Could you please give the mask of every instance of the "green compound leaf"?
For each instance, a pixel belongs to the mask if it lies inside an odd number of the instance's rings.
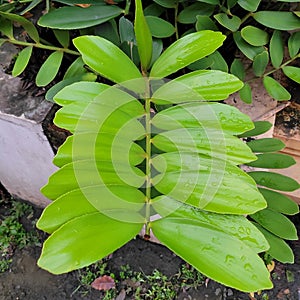
[[[43,27],[48,27],[58,29],[63,29],[68,30],[85,28],[101,24],[120,15],[122,13],[122,9],[116,6],[112,5],[101,6],[95,5],[91,5],[90,7],[84,8],[76,6],[69,7],[65,6],[51,11],[43,16],[39,19],[38,24]]]
[[[281,238],[291,240],[298,240],[297,232],[295,227],[294,225],[288,218],[281,214],[277,212],[268,209],[264,209],[252,215],[250,215],[252,219],[253,219],[263,227],[275,235]]]
[[[254,19],[259,23],[265,26],[273,29],[284,30],[294,30],[299,29],[300,25],[300,19],[296,16],[295,16],[293,12],[279,11],[260,11],[253,14]]]
[[[294,263],[294,255],[292,250],[285,241],[273,234],[269,231],[265,230],[263,227],[258,224],[254,222],[254,224],[264,235],[270,246],[270,249],[266,252],[269,254],[274,258],[279,261],[283,263]]]
[[[175,32],[175,30],[174,26],[170,23],[161,18],[154,16],[146,16],[146,20],[151,32],[152,36],[158,38],[164,38],[172,36]]]
[[[207,31],[199,31],[201,32],[192,33],[185,36],[178,40],[166,49],[153,65],[151,70],[150,77],[154,77],[161,78],[166,77],[171,74],[204,57],[214,52],[217,48],[221,46],[225,38],[226,37],[219,32]]]
[[[253,167],[264,168],[269,168],[273,169],[287,168],[295,164],[296,162],[293,157],[285,154],[275,153],[266,153],[262,154],[257,154],[257,160],[246,164]]]
[[[138,78],[142,78],[141,74],[135,65],[128,57],[124,52],[120,50],[117,46],[103,38],[94,36],[83,36],[77,38],[73,40],[74,44],[79,51],[82,55],[83,61],[94,70],[103,76],[117,83],[122,83],[132,79]],[[99,57],[101,57],[101,65],[99,62]],[[126,70],[126,72],[122,72],[119,70]]]
[[[55,51],[48,57],[41,67],[36,77],[36,85],[39,86],[45,86],[47,85],[54,79],[58,72],[63,58],[63,52],[61,51]]]
[[[239,135],[239,137],[248,137],[257,136],[266,132],[271,129],[272,125],[270,122],[266,121],[255,121],[254,124],[255,128],[251,130],[246,132],[243,134]],[[260,140],[254,141],[253,142],[260,144],[261,138]],[[280,149],[284,148],[284,143],[280,141],[282,146]],[[255,152],[261,152],[263,151],[258,151],[252,150]],[[279,150],[275,150],[273,151],[277,151]],[[264,146],[260,147],[263,148]]]
[[[291,58],[295,57],[298,53],[300,48],[300,33],[299,31],[291,34],[290,38],[288,40],[288,47],[289,53]]]
[[[234,32],[233,34],[234,40],[236,44],[239,49],[245,56],[251,60],[253,60],[255,56],[263,52],[264,51],[264,47],[260,46],[253,46],[244,41],[242,37],[240,32]]]
[[[178,103],[182,103],[188,101],[200,101],[207,100],[216,101],[226,99],[230,94],[235,92],[241,88],[243,84],[238,78],[233,75],[223,72],[215,70],[200,70],[189,73],[167,83],[158,89],[152,96],[153,102],[157,104]]]
[[[263,79],[263,84],[269,95],[275,99],[279,101],[283,101],[290,100],[291,96],[291,95],[281,84],[271,77],[269,76],[265,76]]]
[[[240,6],[246,10],[249,11],[253,12],[256,11],[261,1],[262,0],[239,0],[237,1]]]
[[[224,284],[232,286],[248,292],[256,291],[262,287],[271,288],[272,284],[269,278],[269,274],[265,267],[263,262],[251,248],[238,239],[210,225],[198,221],[190,220],[183,218],[165,218],[151,223],[151,227],[155,236],[164,244],[179,256],[187,261],[204,274]],[[176,242],[180,239],[181,243]]]
[[[266,200],[268,205],[269,210],[270,209],[284,214],[291,215],[297,214],[299,211],[299,206],[292,200],[288,197],[280,193],[276,192],[275,191],[263,188],[259,188],[259,190]]]
[[[248,104],[251,104],[252,102],[252,91],[251,87],[248,83],[244,83],[244,84],[243,88],[239,91],[239,95],[242,101]]]
[[[254,60],[253,61],[253,71],[255,75],[259,77],[263,75],[267,66],[269,62],[269,55],[268,51],[263,51],[263,52],[255,56]]]
[[[248,147],[250,147],[253,152],[261,153],[269,152],[273,152],[282,150],[285,146],[285,145],[280,139],[272,138],[263,138],[255,140],[254,140],[247,142]],[[259,130],[259,131],[253,134],[253,133],[248,131],[247,136],[253,136],[264,133],[265,131],[263,130]],[[267,131],[272,127],[267,124],[261,124],[260,126],[266,129],[268,128],[268,130],[265,130]],[[246,135],[239,135],[244,137]],[[261,121],[259,122],[263,122],[265,121]]]
[[[150,64],[152,55],[152,39],[149,27],[148,28],[147,22],[144,16],[143,11],[141,0],[136,0],[135,2],[136,6],[135,23],[134,28],[137,41],[139,55],[140,57],[142,69],[145,71],[147,70]]]
[[[263,186],[273,189],[283,191],[294,191],[300,188],[300,186],[298,182],[291,178],[287,176],[280,174],[271,172],[261,171],[254,171],[252,172],[248,172],[249,175],[255,180],[257,184]]]
[[[291,66],[286,66],[282,68],[283,71],[285,75],[294,81],[298,83],[300,83],[300,68]]]
[[[223,13],[218,14],[214,15],[214,17],[218,22],[220,24],[224,27],[228,29],[233,32],[237,31],[239,28],[241,24],[241,20],[240,18],[236,16],[231,16],[230,18],[227,14]]]
[[[97,212],[80,216],[63,225],[48,238],[44,244],[41,256],[38,262],[39,266],[55,274],[65,273],[91,264],[99,260],[113,252],[125,244],[137,235],[142,226],[139,224],[133,224],[117,221]],[[86,251],[86,249],[95,249],[92,251]],[[70,234],[70,232],[76,232],[76,234]]]
[[[256,27],[250,25],[243,28],[242,27],[241,34],[242,38],[248,43],[253,46],[262,46],[268,43],[269,40],[267,32],[264,31]]]
[[[283,60],[284,53],[284,49],[282,37],[281,32],[277,30],[276,29],[273,33],[273,34],[270,41],[270,55],[272,64],[275,68],[279,68]]]
[[[29,46],[25,48],[19,53],[14,65],[12,72],[12,75],[15,77],[19,75],[24,71],[28,64],[31,56],[33,47],[31,46]]]

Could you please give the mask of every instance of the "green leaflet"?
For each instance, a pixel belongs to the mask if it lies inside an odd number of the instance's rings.
[[[246,164],[253,167],[266,168],[275,168],[273,169],[287,168],[295,164],[297,162],[291,156],[283,154],[277,153],[266,153],[262,154],[257,154],[257,160]]]
[[[253,12],[256,11],[261,1],[262,0],[239,0],[237,1],[240,6],[246,10],[249,11]]]
[[[149,27],[151,33],[153,37],[160,38],[166,38],[171,36],[175,33],[175,29],[173,25],[165,20],[155,16],[146,16],[146,20]]]
[[[270,122],[266,121],[255,121],[254,124],[255,128],[251,130],[246,132],[243,134],[239,135],[239,137],[250,137],[257,136],[266,132],[272,127],[272,124]],[[280,149],[284,148],[285,144],[280,141],[282,145],[282,148]],[[252,150],[255,152],[261,152],[263,151],[258,151]],[[257,143],[260,143],[258,140]],[[273,150],[276,151],[278,150]],[[253,142],[255,142],[254,140]]]
[[[282,68],[283,71],[286,76],[298,83],[300,83],[300,68],[291,66],[286,66]]]
[[[253,140],[247,143],[247,144],[251,149],[254,152],[273,152],[282,150],[285,146],[285,145],[280,139],[272,138],[261,138],[263,139]],[[268,123],[267,127],[264,128],[268,129],[271,127],[269,122],[265,122]],[[259,134],[264,133],[260,131],[261,132],[256,132]],[[250,133],[249,131],[248,136],[252,136],[254,135],[249,135]],[[263,122],[265,121],[260,121]]]
[[[214,8],[212,5],[208,5],[203,3],[198,2],[192,4],[188,6],[181,11],[178,16],[178,22],[185,24],[190,24],[195,23],[198,16],[210,16],[213,12]]]
[[[267,66],[269,62],[269,55],[268,51],[264,51],[257,55],[256,55],[253,61],[253,70],[255,75],[260,77],[261,76],[263,75]]]
[[[237,76],[240,80],[244,80],[245,76],[245,70],[243,64],[240,59],[237,59],[235,58],[232,63],[231,66],[230,71],[233,75]]]
[[[248,43],[253,46],[262,46],[268,43],[268,39],[269,40],[267,32],[264,31],[256,27],[250,25],[245,27],[241,30],[241,35],[244,40]]]
[[[31,46],[29,46],[25,48],[20,52],[19,53],[14,65],[12,72],[12,75],[15,77],[19,75],[24,71],[28,64],[31,56],[33,47]]]
[[[270,96],[279,101],[281,101],[290,100],[291,96],[290,94],[281,84],[271,77],[267,76],[266,75],[263,79],[263,83],[265,88]]]
[[[48,27],[58,29],[62,29],[66,30],[75,29],[85,28],[101,24],[121,14],[123,9],[113,5],[99,5],[92,5],[89,7],[83,8],[76,6],[69,7],[65,6],[51,11],[43,16],[39,19],[38,24],[43,27]]]
[[[153,102],[157,104],[180,103],[191,101],[201,101],[206,100],[213,101],[226,99],[231,94],[240,89],[244,85],[241,81],[233,75],[215,70],[207,71],[209,70],[200,70],[189,73],[167,83],[154,92],[152,96]]]
[[[221,283],[235,287],[248,292],[257,290],[261,288],[271,288],[272,284],[269,278],[269,274],[265,267],[263,262],[251,248],[238,239],[217,229],[214,227],[201,222],[182,218],[164,218],[151,223],[151,227],[155,236],[164,244],[178,255],[196,268],[205,275],[213,278]],[[181,243],[176,242],[181,240]]]
[[[204,57],[214,52],[217,48],[221,46],[225,38],[226,37],[219,32],[208,31],[208,30],[189,34],[185,36],[178,40],[166,49],[153,65],[150,73],[150,77],[163,78],[192,63],[199,59]]]
[[[276,29],[273,33],[273,34],[270,41],[270,50],[269,48],[272,65],[276,68],[279,68],[282,62],[284,54],[284,49],[282,37],[281,32],[277,30]]]
[[[70,38],[69,31],[65,30],[53,30],[54,34],[56,38],[63,47],[66,48],[68,47],[70,42]]]
[[[248,104],[252,103],[252,91],[250,85],[247,83],[245,83],[243,87],[239,92],[239,93],[241,100]]]
[[[122,222],[111,219],[97,212],[90,214],[84,215],[74,219],[66,223],[52,234],[46,241],[43,248],[41,257],[38,261],[39,266],[55,274],[65,273],[91,264],[99,260],[113,252],[133,238],[137,235],[141,228],[141,224],[134,224]],[[72,232],[77,234],[70,234]]]
[[[221,13],[219,14],[214,15],[214,18],[223,26],[233,32],[237,31],[239,28],[241,24],[241,20],[240,18],[236,16],[231,16],[230,19],[228,15],[224,13]]]
[[[291,58],[295,57],[298,53],[300,48],[300,33],[299,31],[297,32],[293,32],[288,40],[288,47],[289,53]]]
[[[56,76],[59,70],[63,57],[63,52],[61,51],[55,51],[48,57],[41,67],[36,77],[36,85],[39,86],[45,86],[49,84]]]

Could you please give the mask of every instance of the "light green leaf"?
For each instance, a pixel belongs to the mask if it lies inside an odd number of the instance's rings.
[[[266,132],[270,130],[272,126],[272,125],[270,122],[266,121],[255,121],[254,124],[255,128],[251,130],[246,132],[243,134],[239,135],[239,137],[248,137],[257,136]],[[285,144],[280,141],[282,148],[280,148],[280,149],[284,148]],[[264,147],[265,146],[260,147],[263,149]],[[261,151],[255,151],[258,152],[263,152]],[[258,139],[258,144],[260,143]],[[275,150],[273,151],[277,151],[279,150]],[[254,141],[253,141],[253,142],[257,143]],[[255,152],[254,149],[253,151]],[[272,152],[271,150],[270,152]]]
[[[273,152],[282,150],[285,146],[285,145],[280,139],[272,138],[262,138],[260,139],[254,140],[247,142],[248,147],[250,147],[253,152],[263,152],[261,153],[268,152]],[[253,135],[250,131],[247,135],[248,136],[257,135],[265,132],[261,130],[260,130],[254,134]],[[265,124],[261,124],[263,128],[270,129],[269,125]],[[244,135],[239,135],[242,136],[246,136]],[[261,121],[259,122],[263,122],[265,121]]]
[[[135,33],[141,65],[143,71],[146,72],[150,64],[152,55],[152,42],[151,31],[150,33],[151,26],[148,26],[148,19],[146,20],[144,15],[143,12],[142,4],[141,0],[136,0],[135,3],[136,4],[135,23],[134,27]],[[151,18],[155,18],[157,17],[153,17]]]
[[[261,226],[258,224],[254,222],[254,224],[264,235],[268,242],[270,246],[270,249],[266,252],[269,254],[275,259],[283,263],[294,263],[294,255],[292,250],[285,241],[266,230]]]
[[[264,47],[260,46],[253,46],[247,43],[242,39],[241,34],[240,32],[234,32],[233,34],[234,40],[236,44],[239,49],[245,56],[251,60],[253,60],[256,55],[264,51]]]
[[[264,209],[249,216],[253,219],[263,227],[275,235],[281,238],[291,240],[298,240],[297,232],[295,227],[294,225],[288,218],[281,214],[277,212],[268,209]]]
[[[268,51],[263,51],[263,52],[255,56],[254,60],[253,61],[253,70],[255,75],[259,77],[263,75],[267,66],[269,62],[269,55]]]
[[[299,206],[292,200],[288,197],[280,193],[276,192],[275,191],[263,188],[259,188],[259,190],[267,201],[268,207],[270,209],[281,213],[289,215],[293,215],[299,213]]]
[[[279,101],[281,101],[290,100],[291,96],[291,94],[278,82],[276,80],[269,76],[265,76],[263,79],[263,83],[265,88],[270,96]]]
[[[214,6],[205,4],[203,3],[197,2],[190,5],[188,6],[182,10],[179,14],[177,18],[178,22],[185,24],[192,24],[196,22],[196,17],[199,16],[204,16],[208,17],[212,14],[214,10]]]
[[[264,31],[256,27],[250,25],[243,28],[242,27],[241,34],[242,38],[248,43],[253,46],[262,46],[268,43],[269,40],[267,32]]]
[[[252,102],[252,91],[251,87],[248,83],[244,83],[244,84],[243,88],[239,91],[239,95],[242,101],[248,104],[251,104]]]
[[[65,30],[53,30],[54,34],[56,38],[59,42],[64,48],[68,48],[70,40],[70,38],[69,31]]]
[[[171,107],[160,112],[155,115],[152,120],[152,124],[159,129],[167,130],[171,130],[183,128],[203,128],[207,127],[218,130],[222,130],[227,133],[234,135],[241,133],[253,128],[253,124],[250,118],[246,115],[242,113],[237,109],[235,107],[218,103],[209,103],[205,102],[199,103],[187,103]]]
[[[56,76],[59,70],[63,57],[63,52],[61,51],[55,51],[48,57],[41,67],[36,77],[36,85],[39,86],[45,86],[49,84]]]
[[[288,40],[288,47],[289,53],[291,58],[295,57],[298,53],[300,48],[300,31],[299,31],[291,34],[290,38]]]
[[[237,1],[240,6],[246,10],[249,11],[253,12],[256,11],[261,1],[262,0],[239,0]]]
[[[214,18],[224,27],[228,29],[233,32],[237,31],[239,28],[241,24],[241,20],[239,17],[235,16],[230,16],[230,18],[227,14],[223,13],[219,13],[219,14],[214,15]]]
[[[44,27],[48,27],[58,29],[64,29],[68,30],[73,29],[78,29],[85,28],[101,24],[120,15],[122,13],[122,9],[116,6],[112,5],[101,6],[95,5],[85,8],[75,6],[69,7],[65,6],[51,11],[40,18],[37,25]]]
[[[198,70],[182,76],[165,84],[157,90],[152,96],[153,102],[157,104],[176,103],[181,103],[191,101],[200,101],[207,100],[216,101],[226,99],[230,94],[235,92],[241,88],[243,84],[238,78],[233,75],[223,72],[215,70]]]
[[[244,291],[251,292],[264,288],[271,288],[272,284],[269,278],[269,272],[267,271],[263,262],[252,249],[238,239],[215,228],[201,222],[188,220],[181,218],[165,218],[151,223],[151,227],[155,236],[164,244],[179,256],[184,259],[202,273],[209,277],[224,284]]]
[[[225,38],[226,37],[219,32],[207,31],[201,31],[186,35],[178,40],[166,49],[162,54],[156,61],[153,66],[151,70],[150,77],[155,77],[162,78],[167,76],[208,55],[214,52],[217,48],[221,46]]]
[[[122,83],[131,80],[131,79],[142,78],[142,75],[134,64],[128,57],[125,53],[120,50],[117,46],[103,38],[94,36],[82,36],[73,40],[74,44],[79,51],[82,55],[83,61],[94,70],[103,76],[117,83]],[[120,71],[122,70],[126,70],[126,72]]]
[[[262,154],[257,154],[257,160],[246,164],[253,167],[264,168],[269,168],[273,169],[287,168],[295,164],[296,162],[292,156],[284,154],[276,153],[266,153]]]
[[[158,38],[164,38],[172,36],[175,32],[175,29],[173,25],[165,20],[155,16],[146,16],[146,20],[151,32],[152,36]]]
[[[273,33],[272,38],[271,36],[270,44],[269,48],[272,65],[275,67],[273,68],[279,68],[282,62],[284,54],[284,50],[282,36],[280,31],[276,30]]]
[[[69,272],[75,269],[81,268],[99,260],[113,252],[133,238],[137,235],[141,228],[141,224],[134,224],[126,223],[111,219],[104,215],[99,213],[94,213],[81,216],[76,218],[62,226],[49,237],[44,244],[41,256],[38,262],[39,266],[55,274],[59,274]],[[86,249],[95,249],[92,251],[86,251]]]
[[[273,29],[284,30],[294,30],[299,29],[300,25],[300,19],[296,16],[295,16],[293,12],[281,11],[260,11],[253,14],[253,18],[259,23],[265,26]]]
[[[8,13],[0,11],[0,16],[2,16],[4,18],[20,24],[26,31],[29,36],[36,42],[39,43],[39,35],[37,30],[33,23],[32,23],[25,18],[21,16],[12,13]]]
[[[299,189],[300,187],[299,183],[297,181],[290,177],[277,173],[262,171],[255,171],[247,173],[255,180],[258,185],[264,186],[272,189],[284,191],[293,191]]]
[[[197,15],[196,18],[197,19],[196,24],[196,29],[197,31],[206,30],[210,30],[217,31],[218,29],[218,28],[213,20],[208,16]]]
[[[33,47],[31,46],[29,46],[25,48],[19,53],[14,65],[12,72],[12,75],[15,77],[19,75],[24,71],[28,64],[31,56]]]
[[[245,76],[245,70],[243,64],[240,59],[237,59],[235,58],[232,63],[231,66],[230,71],[233,75],[237,76],[240,80],[244,80]]]
[[[282,68],[283,71],[286,76],[298,83],[300,83],[300,68],[291,66],[286,66]]]

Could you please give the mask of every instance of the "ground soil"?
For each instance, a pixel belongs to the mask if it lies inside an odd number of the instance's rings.
[[[98,291],[91,288],[82,286],[79,279],[79,272],[75,271],[68,274],[58,275],[53,275],[39,268],[36,263],[42,249],[37,245],[25,247],[21,250],[16,249],[12,257],[13,261],[10,268],[7,272],[0,274],[0,300],[13,300],[17,299],[26,300],[39,300],[92,299],[103,299],[103,292]],[[275,268],[272,274],[274,285],[274,289],[267,291],[262,291],[261,295],[255,295],[255,298],[251,298],[249,294],[243,293],[221,285],[211,280],[205,280],[197,288],[181,289],[177,290],[177,296],[173,299],[186,300],[204,300],[208,299],[213,300],[241,300],[252,299],[271,300],[275,299],[292,300],[300,300],[300,240],[290,243],[295,253],[295,264],[291,265],[284,265],[276,262]],[[127,265],[134,271],[142,272],[147,275],[152,273],[156,269],[169,277],[176,275],[181,266],[184,262],[165,247],[136,238],[110,256],[106,261],[107,265],[108,275],[111,273],[115,274],[117,279],[122,266]],[[22,218],[21,221],[27,230],[36,230],[32,224],[32,215],[30,221],[26,218]],[[292,218],[300,233],[300,216],[298,215]],[[117,295],[122,293],[122,283],[120,280],[117,289]],[[34,208],[34,217],[38,217],[42,210]],[[5,214],[5,208],[2,203],[2,209],[0,206],[0,218]],[[124,297],[124,296],[115,299],[136,299],[131,295]],[[42,241],[45,237],[44,233],[38,232],[38,235]]]

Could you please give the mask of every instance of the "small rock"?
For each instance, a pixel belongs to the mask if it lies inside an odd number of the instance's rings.
[[[217,296],[221,294],[222,291],[221,288],[217,288],[215,291],[215,295]]]
[[[230,289],[228,289],[227,294],[229,296],[233,296],[233,291]]]

